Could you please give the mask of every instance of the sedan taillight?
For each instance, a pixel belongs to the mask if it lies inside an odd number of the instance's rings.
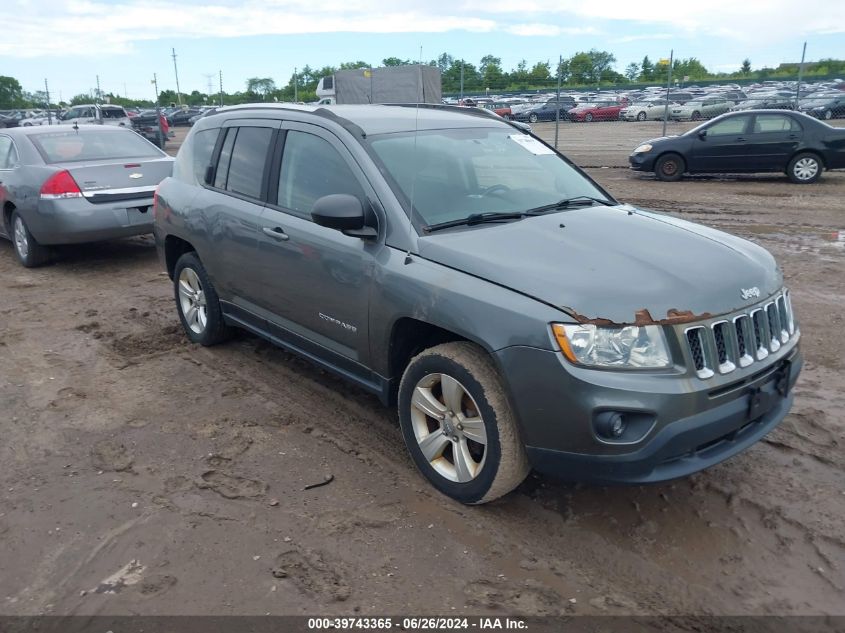
[[[78,185],[71,175],[68,170],[63,170],[52,175],[44,182],[40,190],[40,199],[56,199],[79,198],[83,195]]]

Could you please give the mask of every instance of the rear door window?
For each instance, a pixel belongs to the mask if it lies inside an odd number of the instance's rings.
[[[785,115],[767,114],[765,115],[757,115],[754,127],[754,133],[771,133],[801,131],[800,126],[790,117]]]
[[[225,190],[256,199],[262,198],[264,172],[267,165],[268,153],[274,134],[274,129],[262,127],[240,127],[237,132],[231,156]]]
[[[12,161],[11,159],[14,152],[14,148],[10,137],[6,136],[0,136],[0,169],[10,169],[16,161]]]

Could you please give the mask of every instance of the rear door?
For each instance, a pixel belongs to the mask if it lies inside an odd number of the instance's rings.
[[[260,217],[265,205],[270,160],[280,121],[261,119],[238,119],[227,121],[222,130],[212,160],[211,181],[202,191],[195,202],[196,208],[202,209],[209,239],[210,253],[206,254],[216,284],[224,297],[242,310],[235,315],[250,322],[255,316],[254,306],[260,303],[263,289],[259,279],[256,256],[261,226]],[[263,329],[264,323],[259,319],[251,324]]]
[[[756,114],[748,144],[748,159],[751,167],[765,171],[774,170],[780,171],[785,169],[790,158],[795,153],[803,138],[803,130],[798,122],[788,115],[784,114]]]
[[[747,161],[748,153],[748,130],[752,116],[748,114],[734,116],[714,122],[707,126],[705,135],[695,137],[692,142],[688,163],[689,170],[695,172],[717,172],[748,171]]]

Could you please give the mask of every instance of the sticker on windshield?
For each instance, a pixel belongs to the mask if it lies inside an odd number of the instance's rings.
[[[525,134],[520,134],[516,135],[509,135],[509,138],[527,150],[536,155],[541,155],[554,154],[554,151],[533,137]]]

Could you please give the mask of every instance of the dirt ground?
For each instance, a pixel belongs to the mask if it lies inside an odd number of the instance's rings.
[[[248,334],[209,350],[189,345],[179,329],[170,285],[148,237],[60,250],[54,264],[34,271],[18,266],[8,241],[0,246],[0,614],[672,614],[845,614],[845,379],[842,372],[845,355],[845,172],[826,174],[816,186],[794,186],[781,177],[698,178],[668,185],[620,168],[630,148],[660,128],[630,123],[623,137],[593,123],[597,140],[592,151],[585,126],[568,125],[560,146],[581,164],[606,167],[587,170],[619,199],[729,231],[768,247],[782,264],[800,322],[806,365],[796,390],[795,409],[773,433],[745,453],[688,479],[657,486],[605,488],[573,486],[533,474],[518,491],[487,507],[464,507],[435,493],[416,472],[405,451],[395,416],[373,397]],[[326,486],[304,490],[333,476]]]

